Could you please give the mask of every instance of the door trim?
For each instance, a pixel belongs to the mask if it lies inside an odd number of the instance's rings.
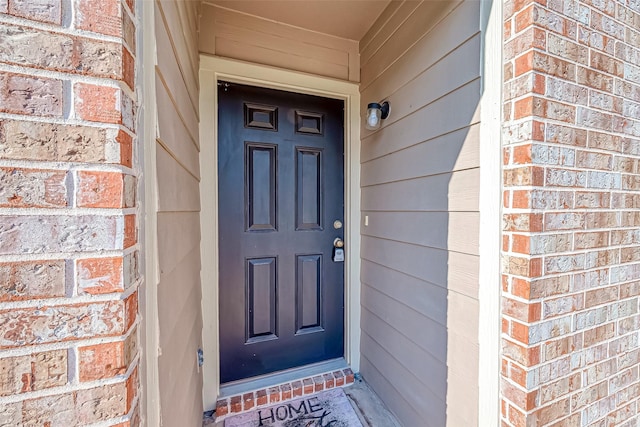
[[[354,83],[266,66],[200,54],[200,140],[201,248],[202,266],[201,273],[202,295],[203,333],[202,339],[205,362],[203,366],[203,401],[205,410],[214,409],[220,391],[219,362],[218,308],[218,212],[216,205],[218,195],[217,144],[217,82],[222,80],[243,84],[283,90],[343,100],[345,104],[344,118],[345,130],[344,138],[345,158],[345,235],[348,246],[347,257],[345,261],[345,359],[355,373],[359,371],[360,357],[360,229],[360,96],[358,83]]]

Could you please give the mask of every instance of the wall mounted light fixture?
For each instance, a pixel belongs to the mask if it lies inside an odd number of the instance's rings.
[[[381,124],[381,120],[385,119],[389,116],[390,108],[389,101],[385,101],[380,103],[369,103],[367,107],[366,119],[365,128],[371,130],[375,130],[379,129]]]

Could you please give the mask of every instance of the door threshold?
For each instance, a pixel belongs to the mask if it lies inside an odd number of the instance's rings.
[[[219,398],[242,394],[254,390],[268,388],[277,385],[317,375],[328,372],[342,370],[349,367],[345,359],[342,357],[325,361],[273,373],[227,383],[221,385]]]

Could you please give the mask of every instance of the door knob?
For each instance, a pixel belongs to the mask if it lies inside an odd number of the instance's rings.
[[[338,237],[337,236],[334,240],[333,244],[335,248],[342,248],[344,247],[344,243],[342,239]]]

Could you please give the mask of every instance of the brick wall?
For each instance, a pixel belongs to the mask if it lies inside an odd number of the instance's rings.
[[[136,188],[138,169],[136,150],[135,34],[136,22],[133,0],[0,0],[0,425],[84,426],[93,424],[126,426],[138,424],[138,261]]]
[[[504,102],[504,182],[502,316],[502,420],[504,426],[636,426],[640,417],[640,365],[638,297],[640,289],[640,4],[635,0],[618,1],[606,0],[509,0],[505,2]]]

